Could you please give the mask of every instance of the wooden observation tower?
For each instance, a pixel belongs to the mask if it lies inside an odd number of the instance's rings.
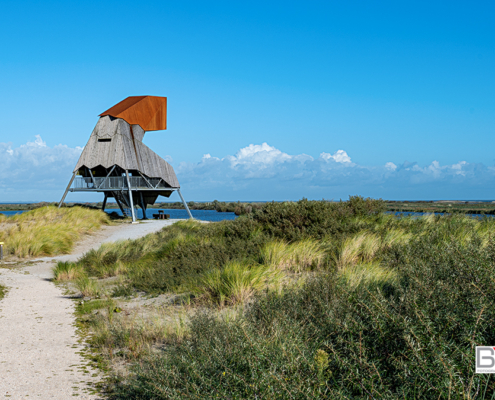
[[[167,98],[154,96],[131,96],[102,113],[73,171],[72,177],[60,202],[59,207],[63,204],[68,192],[103,192],[105,196],[102,209],[104,210],[108,198],[114,198],[124,216],[129,215],[136,221],[135,205],[143,209],[143,218],[146,219],[146,207],[154,204],[159,195],[169,197],[173,192],[177,191],[190,217],[192,216],[180,191],[180,186],[172,166],[147,147],[142,141],[146,131],[166,130],[167,121]]]

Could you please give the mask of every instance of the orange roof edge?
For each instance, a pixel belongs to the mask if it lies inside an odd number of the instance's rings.
[[[130,96],[99,115],[100,117],[108,115],[117,118],[123,119],[131,125],[138,124],[144,131],[165,130],[167,126],[167,97],[151,96]]]

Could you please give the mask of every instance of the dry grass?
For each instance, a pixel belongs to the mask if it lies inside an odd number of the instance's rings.
[[[406,233],[404,230],[391,228],[391,229],[387,230],[385,235],[384,235],[382,243],[383,243],[383,246],[388,247],[392,246],[394,244],[400,244],[402,245],[407,243],[411,240],[412,236],[412,234],[410,233]]]
[[[336,265],[339,270],[351,265],[355,265],[362,259],[369,259],[376,251],[379,247],[378,238],[374,235],[364,232],[365,233],[360,233],[353,237],[350,237],[344,240],[339,249],[337,254],[334,256]]]
[[[338,270],[361,263],[367,263],[375,260],[380,250],[390,247],[395,244],[405,244],[412,238],[412,234],[407,233],[400,229],[391,229],[387,230],[383,238],[376,234],[364,231],[354,236],[346,238],[341,244],[333,255],[334,260]]]
[[[229,304],[236,304],[245,302],[255,293],[267,287],[276,285],[282,281],[283,275],[278,269],[274,269],[264,265],[250,265],[237,262],[230,262],[222,269],[215,269],[203,274],[193,289],[197,293],[206,297],[211,301],[220,305]]]
[[[385,267],[376,262],[369,262],[365,263],[361,263],[354,265],[349,265],[339,271],[339,278],[352,288],[356,288],[364,285],[370,288],[381,288],[387,285],[394,285],[398,283],[399,277],[396,271]]]
[[[69,262],[58,262],[57,266],[53,270],[54,276],[54,280],[59,281],[64,281],[77,279],[84,276],[84,272],[82,268],[73,263]]]
[[[138,309],[128,312],[121,312],[120,308],[112,305],[93,317],[91,323],[91,341],[93,346],[99,348],[110,360],[117,356],[123,359],[135,359],[144,354],[149,353],[155,348],[165,344],[168,340],[181,341],[189,332],[188,326],[190,310],[184,309],[177,311],[173,308],[153,309],[151,313]]]
[[[75,282],[76,286],[81,293],[83,297],[95,297],[99,295],[100,293],[100,288],[97,281],[94,279],[89,278],[86,276],[79,276],[81,277],[77,278]]]
[[[40,208],[10,217],[3,217],[0,221],[0,241],[5,242],[5,254],[15,255],[22,258],[30,256],[65,254],[70,253],[76,241],[83,235],[96,230],[100,228],[102,224],[108,224],[110,220],[107,214],[97,210],[93,210],[77,207],[57,209],[54,205]]]
[[[264,264],[273,268],[297,272],[301,272],[313,269],[318,269],[322,264],[325,257],[325,253],[319,242],[313,239],[305,239],[294,243],[288,244],[279,240],[275,240],[268,243],[261,249],[261,259]]]

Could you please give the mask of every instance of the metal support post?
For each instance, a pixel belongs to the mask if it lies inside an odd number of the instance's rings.
[[[141,190],[139,193],[140,196],[141,206],[143,213],[143,220],[144,220],[148,219],[146,213],[146,204],[145,204],[143,196]]]
[[[107,195],[105,192],[105,195],[102,207],[102,211],[105,211],[105,209],[107,201]]]
[[[180,189],[177,189],[177,191],[181,199],[186,210],[189,215],[190,219],[194,219],[181,193]]]
[[[0,242],[0,260],[4,259],[3,258],[3,247],[4,243],[2,242]]]
[[[63,203],[73,182],[75,178],[76,174],[76,172],[74,172],[70,181],[62,198],[58,206],[59,209]]]
[[[130,204],[131,208],[132,219],[132,223],[135,223],[136,221],[135,212],[134,207],[132,194],[130,180],[129,173],[127,169],[126,172],[126,173],[129,191]]]
[[[123,217],[125,217],[125,214],[124,209],[121,204],[118,198],[116,196],[115,199],[118,206],[122,213]]]

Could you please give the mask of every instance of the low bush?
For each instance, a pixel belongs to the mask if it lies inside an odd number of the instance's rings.
[[[357,196],[351,197],[347,202],[334,202],[301,200],[297,202],[274,203],[267,203],[260,209],[253,212],[252,219],[261,225],[268,234],[291,242],[309,237],[320,239],[328,235],[336,236],[356,232],[360,229],[353,221],[356,217],[366,217],[370,216],[377,217],[385,210],[385,203],[380,200],[367,199]]]

